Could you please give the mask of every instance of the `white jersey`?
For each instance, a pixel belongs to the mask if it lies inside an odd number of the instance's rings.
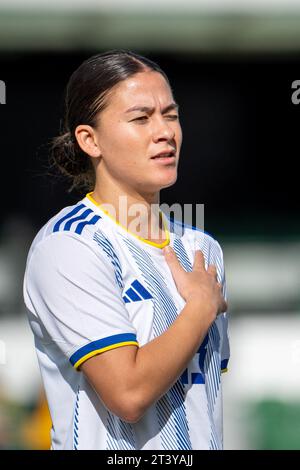
[[[97,354],[126,345],[142,346],[166,331],[183,309],[185,302],[178,292],[162,251],[167,242],[160,245],[148,242],[129,232],[114,220],[88,195],[75,205],[63,209],[41,229],[33,241],[28,257],[24,282],[24,296],[30,323],[34,335],[37,354],[53,424],[51,432],[53,449],[90,449],[125,450],[144,449],[157,450],[222,449],[222,405],[221,370],[226,369],[229,356],[226,313],[219,315],[208,331],[206,338],[182,375],[163,397],[153,404],[139,421],[133,424],[125,422],[108,410],[78,368],[87,359]],[[225,282],[222,252],[218,243],[207,233],[185,226],[182,234],[181,225],[168,220],[169,241],[185,271],[192,271],[195,249],[202,249],[206,264],[215,264],[225,292]]]

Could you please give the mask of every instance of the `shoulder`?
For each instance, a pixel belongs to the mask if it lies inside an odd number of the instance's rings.
[[[74,205],[65,207],[51,218],[38,232],[31,245],[28,255],[27,264],[34,255],[38,253],[42,256],[44,260],[53,260],[55,257],[63,259],[69,259],[73,256],[78,260],[83,255],[87,256],[93,252],[97,255],[101,255],[101,250],[96,250],[95,235],[101,222],[101,216],[94,212],[92,208],[85,204],[84,199]]]
[[[95,229],[101,217],[100,215],[95,213],[93,209],[86,203],[86,197],[84,199],[73,205],[64,208],[51,218],[41,229],[36,236],[35,241],[37,243],[54,233],[75,234],[80,235],[86,239]],[[91,228],[93,230],[87,230]]]

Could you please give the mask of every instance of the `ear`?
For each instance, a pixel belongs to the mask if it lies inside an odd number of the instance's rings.
[[[97,158],[101,155],[101,151],[98,145],[94,129],[88,125],[78,125],[75,130],[75,136],[80,147],[83,151],[91,157]]]

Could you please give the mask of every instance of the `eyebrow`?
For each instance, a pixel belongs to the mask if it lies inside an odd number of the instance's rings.
[[[142,112],[151,113],[153,112],[155,108],[151,107],[143,106],[133,106],[125,111],[125,113],[133,112],[134,111],[138,111]],[[162,114],[172,110],[177,110],[179,109],[179,105],[175,102],[168,105],[164,108],[162,110]]]

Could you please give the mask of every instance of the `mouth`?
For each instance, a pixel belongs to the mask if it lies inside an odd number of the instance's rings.
[[[176,151],[173,149],[169,150],[163,151],[159,153],[152,157],[150,158],[153,160],[158,161],[164,163],[173,163],[175,159],[176,155]]]

